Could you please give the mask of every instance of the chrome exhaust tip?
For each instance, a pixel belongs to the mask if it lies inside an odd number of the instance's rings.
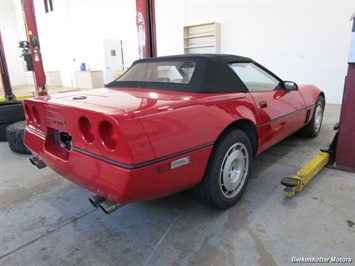
[[[38,169],[41,169],[46,167],[47,166],[40,158],[36,157],[31,157],[33,158],[29,158],[30,162],[34,165],[37,166]]]
[[[108,200],[106,200],[100,204],[99,205],[99,206],[107,215],[111,213],[124,206],[124,204],[122,204]]]
[[[96,195],[94,196],[89,198],[90,203],[96,208],[98,208],[100,204],[106,200],[107,199],[98,195]]]

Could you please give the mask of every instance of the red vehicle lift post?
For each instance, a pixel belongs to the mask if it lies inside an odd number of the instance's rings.
[[[349,171],[355,172],[355,137],[354,139],[355,125],[354,121],[355,107],[354,103],[355,101],[355,12],[351,18],[353,22],[351,42],[350,47],[348,65],[348,70],[347,75],[345,81],[342,105],[339,126],[339,132],[336,150],[335,163],[336,161],[336,168]]]
[[[156,35],[155,10],[155,0],[136,0],[136,12],[137,10],[136,19],[137,29],[138,33],[139,47],[139,58],[141,59],[155,57],[157,56]]]
[[[21,0],[23,12],[26,28],[26,33],[30,48],[30,52],[32,60],[33,66],[33,73],[35,88],[35,92],[36,96],[43,96],[48,94],[47,89],[45,72],[44,71],[41,52],[40,49],[39,39],[38,32],[35,15],[33,0]]]

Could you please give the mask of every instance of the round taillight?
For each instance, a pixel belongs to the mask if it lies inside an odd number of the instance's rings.
[[[104,145],[107,149],[112,150],[116,149],[118,145],[118,141],[119,137],[117,130],[115,128],[110,122],[106,121],[102,121],[99,126],[99,131]]]
[[[39,126],[41,123],[41,121],[39,113],[36,107],[34,106],[32,106],[33,121],[34,120]]]
[[[83,137],[83,139],[90,143],[92,143],[93,142],[95,138],[94,134],[94,130],[90,121],[85,117],[81,117],[79,120],[79,127]]]
[[[29,108],[28,104],[25,104],[25,111],[27,118],[29,121],[30,122],[34,121],[33,120],[33,119],[30,107]]]

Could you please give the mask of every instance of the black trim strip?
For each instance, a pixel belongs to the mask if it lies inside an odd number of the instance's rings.
[[[74,147],[72,147],[72,150],[76,151],[103,161],[122,167],[129,169],[134,169],[147,166],[151,164],[157,163],[168,159],[195,151],[204,148],[211,146],[215,143],[213,142],[208,142],[210,143],[200,145],[189,149],[172,154],[159,158],[145,162],[137,164],[127,164],[123,163],[107,158],[101,156],[87,151],[85,150]],[[48,138],[52,138],[55,136],[48,136],[37,130],[26,126],[26,129],[46,139]]]
[[[159,158],[145,162],[137,164],[127,164],[123,163],[107,158],[101,156],[78,148],[73,147],[72,150],[76,151],[103,161],[122,167],[129,169],[134,169],[143,167],[163,161],[168,159],[195,151],[204,148],[211,146],[215,143],[214,142],[210,142],[210,143],[205,144],[179,152],[172,154]]]
[[[261,124],[257,126],[257,128],[262,127],[277,121],[283,119],[287,117],[292,116],[298,113],[309,109],[313,107],[314,106],[316,105],[314,104],[307,106],[303,108],[287,114],[274,119],[267,122]]]
[[[48,139],[48,138],[52,138],[55,136],[51,135],[46,135],[43,133],[33,128],[26,126],[26,128],[27,130],[32,132],[34,134],[38,135],[43,138]]]

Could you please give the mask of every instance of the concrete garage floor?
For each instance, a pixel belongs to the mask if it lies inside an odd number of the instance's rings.
[[[30,164],[27,156],[12,153],[5,142],[0,143],[1,153],[1,190],[0,265],[6,265],[270,265],[289,265],[296,259],[308,258],[323,259],[334,257],[339,261],[343,258],[351,258],[354,265],[355,257],[355,174],[328,168],[321,171],[301,193],[292,198],[287,198],[282,194],[283,186],[279,183],[282,177],[293,175],[296,171],[318,153],[320,147],[333,138],[333,126],[339,118],[340,106],[327,104],[323,127],[318,138],[309,140],[295,137],[289,138],[255,158],[251,178],[246,192],[237,205],[226,211],[215,210],[197,202],[184,193],[148,202],[129,204],[108,216],[98,209],[94,209],[87,200],[92,194],[56,174],[47,168],[39,170]]]

